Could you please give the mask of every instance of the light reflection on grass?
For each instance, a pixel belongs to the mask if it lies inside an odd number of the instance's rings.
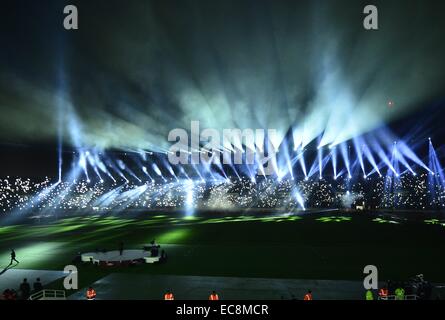
[[[380,218],[376,218],[372,220],[374,222],[384,224],[399,224],[399,222],[393,220],[389,220]]]
[[[159,243],[166,244],[172,244],[181,243],[186,237],[190,236],[191,232],[190,229],[182,228],[179,229],[171,230],[156,237],[156,241]]]
[[[329,217],[325,217],[317,218],[316,220],[321,222],[324,223],[330,223],[335,222],[337,223],[351,221],[352,219],[352,217],[340,216],[331,216]]]

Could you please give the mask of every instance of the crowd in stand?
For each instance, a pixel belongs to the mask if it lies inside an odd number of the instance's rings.
[[[428,174],[415,175],[408,174],[398,177],[381,177],[375,175],[359,179],[335,179],[331,178],[287,179],[280,181],[273,179],[259,179],[255,181],[246,178],[206,182],[193,182],[186,180],[181,181],[136,183],[128,182],[88,182],[84,180],[54,183],[48,178],[38,182],[28,179],[7,177],[0,180],[0,213],[54,210],[80,210],[105,211],[114,209],[139,208],[181,208],[187,205],[197,208],[272,208],[295,207],[316,208],[345,208],[360,204],[371,209],[440,209],[445,208],[445,188]],[[296,193],[301,196],[299,202]]]
[[[5,300],[27,300],[31,295],[32,294],[39,292],[43,290],[43,286],[41,282],[40,278],[37,278],[33,284],[32,289],[30,284],[27,279],[28,278],[24,278],[22,283],[20,284],[19,289],[18,291],[12,288],[8,288],[3,291],[2,295],[2,299]]]

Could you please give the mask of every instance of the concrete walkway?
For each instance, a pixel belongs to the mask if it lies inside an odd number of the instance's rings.
[[[265,300],[296,299],[301,300],[308,289],[312,290],[314,299],[350,299],[355,300],[364,298],[364,291],[362,282],[358,281],[305,280],[223,277],[182,276],[162,275],[128,274],[116,273],[107,276],[97,281],[92,285],[97,292],[97,299],[126,300],[124,299],[135,300],[143,299],[152,300],[161,300],[166,290],[171,289],[178,300],[206,300],[212,290],[216,290],[222,300]],[[87,288],[83,288],[75,294],[71,295],[68,299],[83,299]]]

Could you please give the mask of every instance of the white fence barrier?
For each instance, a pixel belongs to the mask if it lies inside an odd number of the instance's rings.
[[[29,300],[66,300],[65,290],[54,290],[46,289],[33,294],[29,297]]]
[[[398,300],[396,295],[388,295],[387,297],[383,297],[379,296],[378,299],[379,300]],[[418,300],[419,297],[416,295],[405,295],[403,300]]]

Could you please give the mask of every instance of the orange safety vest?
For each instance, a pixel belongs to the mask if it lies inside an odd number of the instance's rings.
[[[209,300],[219,300],[219,298],[218,294],[211,294],[209,298]]]
[[[388,289],[384,288],[381,288],[379,291],[379,296],[383,297],[387,297],[388,295]]]
[[[90,290],[87,290],[87,299],[94,299],[96,297],[96,293],[94,289]]]
[[[164,300],[174,300],[174,297],[172,293],[166,293],[164,296]]]
[[[312,294],[308,293],[304,296],[304,300],[314,300],[312,298]]]

